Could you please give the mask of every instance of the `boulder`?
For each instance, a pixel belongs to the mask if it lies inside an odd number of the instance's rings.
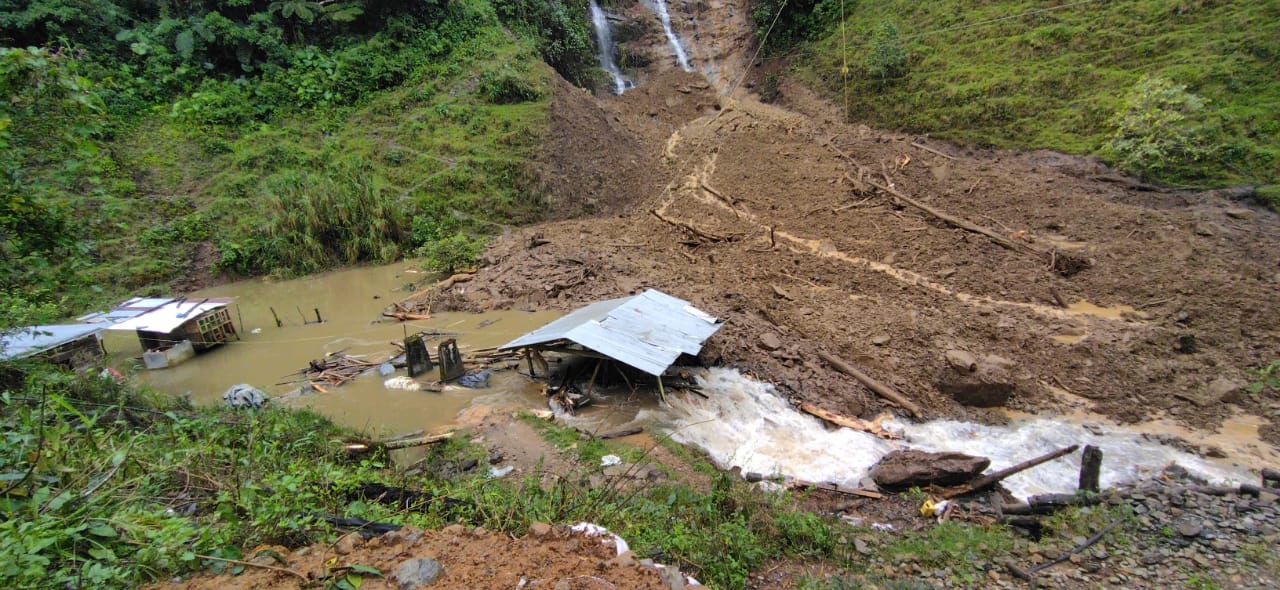
[[[411,559],[402,563],[394,575],[396,582],[400,590],[414,590],[428,586],[437,580],[443,572],[441,565],[434,559],[424,557]]]
[[[265,393],[247,384],[238,384],[231,387],[224,393],[223,398],[224,402],[228,407],[237,409],[248,408],[256,409],[262,407],[266,402],[268,398]]]
[[[956,485],[969,481],[983,472],[991,464],[988,458],[952,452],[935,453],[913,450],[901,450],[892,452],[882,458],[872,469],[870,475],[878,486],[884,489],[905,489],[913,486],[938,485]]]
[[[960,350],[949,350],[945,352],[946,361],[958,372],[965,374],[971,374],[978,370],[978,364],[976,358],[970,353]]]

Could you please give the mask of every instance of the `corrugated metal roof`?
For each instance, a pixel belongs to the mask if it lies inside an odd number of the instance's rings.
[[[203,313],[226,306],[232,302],[233,298],[209,298],[208,301],[188,300],[172,301],[134,318],[109,326],[106,330],[119,331],[129,331],[140,330],[164,333],[169,333],[183,324],[198,317]]]
[[[688,302],[650,288],[639,295],[594,303],[579,309],[505,345],[500,349],[512,349],[567,340],[653,375],[661,375],[682,353],[696,355],[700,350],[703,342],[720,328],[721,323],[713,317],[693,307]]]
[[[91,313],[77,318],[78,321],[92,323],[117,323],[141,315],[173,301],[171,298],[154,298],[134,297],[119,304],[109,311]]]
[[[98,332],[102,330],[102,326],[86,324],[70,324],[66,325],[45,325],[22,328],[0,335],[0,359],[24,358]]]

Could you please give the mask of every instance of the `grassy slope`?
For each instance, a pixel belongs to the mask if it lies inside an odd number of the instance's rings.
[[[1275,183],[1280,176],[1280,67],[1280,3],[1243,0],[1133,0],[1121,2],[1088,2],[1069,8],[986,22],[1074,2],[1026,0],[908,2],[903,0],[850,3],[846,26],[851,74],[848,92],[851,117],[980,145],[1025,148],[1048,148],[1073,153],[1098,153],[1111,130],[1108,120],[1118,109],[1125,92],[1146,73],[1167,78],[1210,101],[1200,123],[1215,128],[1209,138],[1218,149],[1209,159],[1166,181],[1205,183]],[[908,72],[900,79],[883,82],[868,79],[861,68],[871,30],[886,18],[897,24],[909,56]],[[841,29],[834,25],[810,48],[814,51],[801,67],[802,76],[841,102]]]
[[[483,229],[482,223],[528,220],[535,214],[538,198],[521,190],[530,183],[530,163],[545,128],[551,74],[530,43],[492,26],[436,63],[423,64],[407,83],[340,110],[310,112],[242,128],[193,128],[160,110],[111,146],[122,175],[134,179],[136,190],[102,203],[97,210],[102,234],[100,264],[87,270],[88,283],[106,287],[102,292],[78,294],[82,304],[133,292],[164,292],[169,282],[186,274],[198,248],[206,241],[219,247],[213,263],[244,264],[230,257],[260,236],[254,234],[269,222],[271,189],[287,175],[301,171],[338,175],[338,163],[355,163],[370,171],[388,204],[409,216],[424,209],[452,210],[463,216],[476,215],[471,229]],[[481,77],[507,66],[543,92],[538,100],[496,105],[482,96]],[[282,272],[315,270],[314,260],[281,260]],[[385,244],[385,259],[407,254],[407,244]],[[330,265],[354,262],[334,259]]]

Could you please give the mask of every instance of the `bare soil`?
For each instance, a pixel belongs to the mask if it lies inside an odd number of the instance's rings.
[[[944,352],[960,349],[1001,370],[1000,379],[1015,387],[1009,406],[1033,412],[1054,409],[1061,391],[1090,399],[1096,411],[1126,422],[1166,415],[1195,427],[1212,428],[1233,411],[1255,413],[1272,421],[1264,436],[1277,444],[1275,397],[1256,398],[1209,384],[1248,383],[1246,370],[1280,358],[1280,217],[1222,192],[1154,191],[1117,175],[1096,161],[1049,152],[1020,153],[972,148],[843,122],[837,110],[804,88],[786,83],[781,105],[763,105],[747,95],[723,99],[701,76],[669,69],[622,96],[599,100],[580,94],[557,103],[562,129],[600,128],[572,122],[606,120],[611,133],[628,134],[626,158],[600,157],[599,137],[561,136],[562,189],[608,205],[609,216],[551,222],[515,231],[492,244],[476,279],[456,287],[436,302],[437,309],[568,308],[653,287],[683,298],[727,321],[703,352],[705,362],[734,366],[778,385],[787,395],[840,413],[870,417],[894,407],[817,358],[818,348],[837,355],[921,404],[928,417],[987,419],[988,411],[963,406],[938,388],[953,376]],[[871,186],[868,181],[891,187],[936,209],[991,229],[1020,244],[1089,261],[1092,266],[1068,278],[1056,273],[1045,259],[1000,246],[985,236],[958,229]],[[769,347],[769,332],[780,338],[782,347]]]
[[[407,528],[364,541],[353,535],[332,545],[316,544],[290,551],[283,547],[261,547],[250,553],[252,561],[261,565],[291,570],[299,575],[261,567],[248,567],[238,576],[203,573],[186,580],[177,580],[151,586],[151,590],[231,590],[257,588],[290,589],[316,586],[307,582],[345,575],[346,567],[358,565],[376,568],[386,575],[382,579],[365,575],[362,588],[400,588],[394,574],[404,562],[418,558],[435,559],[443,567],[440,578],[428,586],[433,590],[468,590],[480,588],[567,588],[573,590],[599,588],[667,589],[656,572],[641,566],[633,560],[615,560],[616,550],[612,542],[571,532],[565,527],[555,527],[541,535],[532,533],[520,538],[513,538],[505,534],[455,525],[439,531],[425,531]],[[285,559],[282,564],[265,550],[269,550]]]

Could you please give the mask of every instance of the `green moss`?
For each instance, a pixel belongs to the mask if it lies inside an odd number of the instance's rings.
[[[1187,123],[1204,135],[1211,153],[1159,171],[1154,178],[1171,183],[1219,184],[1273,182],[1280,177],[1280,126],[1273,114],[1280,110],[1280,52],[1273,41],[1280,32],[1280,5],[1237,0],[1220,2],[1147,0],[1122,3],[1093,3],[1061,10],[1045,10],[1044,3],[1027,0],[1003,0],[979,4],[949,0],[923,3],[895,0],[861,5],[848,13],[846,47],[836,25],[827,26],[798,65],[799,76],[834,96],[848,96],[850,118],[976,144],[1016,148],[1048,148],[1073,153],[1101,153],[1114,130],[1111,121],[1129,90],[1145,75],[1167,79],[1206,100],[1205,108]],[[896,22],[909,59],[899,76],[889,79],[872,76],[862,66],[873,45],[866,40],[884,22]],[[847,90],[842,87],[842,52],[851,66]]]

